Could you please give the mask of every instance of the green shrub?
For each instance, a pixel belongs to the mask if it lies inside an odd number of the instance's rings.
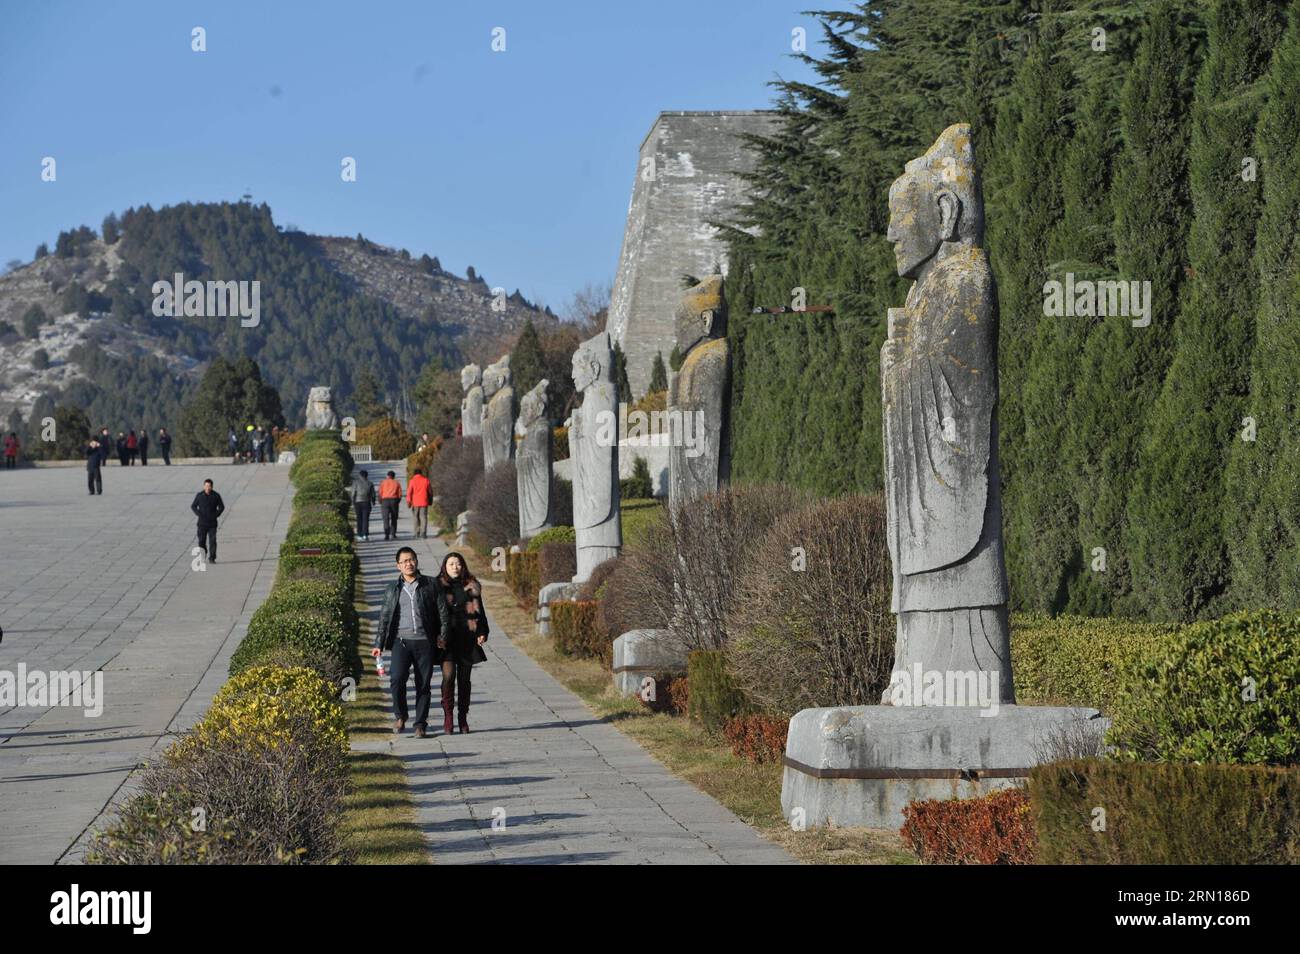
[[[268,645],[253,655],[248,661],[247,669],[270,666],[285,668],[305,668],[316,672],[332,686],[338,687],[341,696],[345,681],[353,677],[352,667],[344,663],[333,653],[291,644]]]
[[[1031,769],[1029,790],[1036,820],[1039,863],[1127,865],[1294,864],[1300,861],[1300,769],[1251,766],[1156,764],[1091,759],[1053,763]]]
[[[540,588],[538,580],[538,553],[524,551],[507,553],[505,583],[522,606],[529,609],[535,609],[538,592]]]
[[[1129,690],[1117,711],[1109,741],[1117,747],[1119,757],[1152,761],[1292,765],[1300,763],[1300,615],[1267,610],[1238,614],[1185,627],[1168,642],[1157,660],[1133,667],[1120,678]]]
[[[319,549],[324,554],[352,554],[352,543],[347,537],[332,533],[323,532],[309,533],[305,532],[281,544],[280,551],[281,556],[287,556],[298,555],[300,549]]]
[[[637,456],[634,461],[633,473],[630,477],[621,479],[619,483],[620,500],[641,500],[653,497],[654,489],[647,462],[644,457]]]
[[[688,654],[688,682],[690,689],[690,716],[710,732],[721,733],[730,718],[749,713],[752,709],[739,688],[727,672],[725,666],[724,653],[719,650],[696,650]]]
[[[549,542],[541,545],[537,550],[538,564],[538,577],[539,587],[553,583],[570,581],[577,572],[576,544],[557,542]]]
[[[1173,624],[1157,624],[1125,619],[1064,616],[1053,618],[1035,614],[1016,614],[1011,620],[1011,645],[1016,699],[1021,704],[1095,707],[1112,716],[1125,691],[1122,681],[1126,674],[1138,669],[1168,646],[1178,627]]]
[[[300,555],[295,553],[291,554],[282,554],[279,561],[279,569],[282,574],[292,575],[300,568],[311,568],[323,573],[328,573],[339,588],[345,593],[352,593],[354,588],[356,565],[356,557],[352,554],[348,553],[313,555]]]
[[[631,548],[643,545],[649,532],[660,527],[666,522],[665,517],[666,513],[665,506],[661,501],[653,499],[624,499],[620,505],[622,531],[624,547]]]
[[[612,664],[612,644],[598,625],[597,604],[590,601],[563,601],[550,604],[551,626],[557,650],[566,655],[587,658],[598,658],[607,665]]]
[[[555,526],[540,532],[528,541],[526,549],[530,552],[537,552],[544,544],[558,542],[576,543],[576,535],[573,526]]]
[[[310,652],[332,656],[345,666],[352,666],[355,655],[355,643],[342,619],[330,612],[295,610],[265,613],[259,608],[250,620],[247,633],[231,657],[229,671],[232,676],[249,668],[268,647],[283,645],[295,646]]]
[[[346,625],[354,639],[359,630],[359,624],[351,599],[345,596],[331,580],[299,580],[279,581],[255,614],[275,615],[289,611],[323,612]]]

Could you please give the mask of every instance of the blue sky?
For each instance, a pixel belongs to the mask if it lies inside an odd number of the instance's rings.
[[[561,310],[574,290],[614,278],[640,142],[661,109],[760,109],[771,105],[773,78],[814,80],[811,70],[790,56],[792,29],[803,26],[815,54],[820,30],[798,0],[657,0],[649,2],[383,3],[11,2],[0,13],[0,262],[31,259],[37,244],[81,223],[98,229],[105,214],[135,205],[236,199],[247,190],[270,205],[277,222],[320,234],[353,235],[439,257],[444,267],[461,274],[471,264],[489,280]],[[357,182],[343,183],[339,165],[345,155],[357,159]],[[57,182],[41,182],[41,160],[49,155],[57,160]],[[191,29],[206,28],[207,53],[191,51]],[[491,50],[494,27],[505,28],[505,52]]]

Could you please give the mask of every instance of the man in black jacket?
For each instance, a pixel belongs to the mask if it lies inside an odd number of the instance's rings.
[[[147,466],[148,457],[149,439],[147,429],[142,428],[139,434],[138,445],[140,460],[142,466]]]
[[[170,466],[170,451],[172,439],[168,433],[166,428],[160,428],[159,433],[158,441],[165,465]]]
[[[92,437],[84,449],[88,482],[89,495],[102,495],[102,475],[101,471],[102,455],[102,449],[96,438]]]
[[[425,739],[431,698],[431,682],[434,658],[434,645],[449,631],[449,612],[438,581],[419,573],[416,552],[407,546],[398,551],[396,559],[400,575],[387,589],[371,654],[377,659],[384,650],[392,648],[390,684],[395,717],[394,733],[404,731],[408,713],[406,686],[410,670],[414,668],[416,687],[415,737]]]
[[[216,563],[217,542],[216,535],[218,520],[225,508],[221,496],[215,491],[212,479],[205,479],[203,486],[203,490],[197,494],[190,508],[198,518],[197,530],[199,546],[205,551],[208,561],[212,563]]]
[[[108,460],[113,452],[114,443],[108,428],[103,426],[99,435],[96,439],[99,443],[99,447],[101,462],[101,468],[106,466]]]

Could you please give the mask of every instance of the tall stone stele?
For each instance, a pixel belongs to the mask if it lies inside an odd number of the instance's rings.
[[[914,280],[903,307],[888,309],[888,337],[881,351],[888,544],[893,566],[892,611],[897,615],[894,673],[942,671],[981,672],[996,677],[1001,703],[1014,703],[1007,604],[1008,590],[1003,554],[998,450],[997,299],[987,256],[982,248],[983,208],[968,126],[950,126],[923,157],[910,161],[890,189],[888,239],[894,246],[898,274]],[[902,693],[886,694],[886,703],[906,704]]]
[[[462,403],[462,437],[481,437],[484,399],[482,383],[482,372],[477,364],[470,364],[463,367],[461,373],[462,390],[466,393]]]
[[[968,125],[948,127],[924,155],[910,162],[890,188],[888,239],[894,244],[898,274],[914,280],[903,307],[888,310],[888,336],[881,353],[888,548],[893,566],[892,610],[897,616],[896,652],[890,686],[881,705],[810,708],[797,712],[790,722],[783,768],[782,807],[794,825],[899,827],[910,801],[978,796],[1025,781],[1032,766],[1064,756],[1098,753],[1107,722],[1095,709],[1014,705],[1001,518],[998,449],[997,304],[993,279],[982,247],[983,206]]]
[[[582,397],[582,404],[573,411],[569,437],[572,466],[574,522],[577,550],[577,570],[572,582],[584,583],[597,565],[619,555],[622,543],[618,471],[618,393],[614,375],[613,350],[608,334],[603,332],[579,345],[572,358],[572,375],[575,387]]]
[[[332,393],[331,388],[324,386],[315,386],[310,389],[305,412],[306,429],[337,429],[339,425],[338,417],[332,406]]]
[[[552,495],[552,454],[553,434],[547,412],[547,380],[543,379],[521,399],[519,416],[515,423],[516,446],[515,450],[520,536],[526,540],[552,525],[551,517]]]
[[[513,426],[514,392],[511,382],[511,374],[508,354],[484,369],[483,376],[482,444],[485,474],[496,466],[513,458],[514,452]]]
[[[717,491],[728,480],[730,464],[728,425],[730,374],[730,354],[727,339],[727,309],[722,275],[712,275],[685,291],[676,313],[675,333],[678,352],[682,359],[679,369],[672,379],[668,399],[670,421],[681,423],[681,430],[672,435],[669,448],[669,498],[673,507],[699,496]],[[684,439],[688,435],[692,438],[690,447]]]

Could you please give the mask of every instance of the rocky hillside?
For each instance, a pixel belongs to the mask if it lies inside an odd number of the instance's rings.
[[[91,420],[117,428],[172,421],[214,356],[251,356],[278,392],[291,424],[300,419],[307,386],[313,383],[332,383],[345,406],[357,372],[369,367],[392,406],[403,405],[420,371],[430,362],[451,368],[470,360],[486,364],[509,348],[529,319],[543,329],[558,319],[529,303],[518,293],[497,292],[480,276],[460,277],[442,269],[435,259],[381,246],[362,238],[321,237],[277,228],[267,207],[222,203],[127,211],[109,232],[110,244],[85,227],[61,235],[55,251],[0,277],[0,422],[49,413],[56,403],[84,408]],[[187,281],[259,281],[261,322],[248,328],[236,317],[155,317],[153,284],[179,271]]]

